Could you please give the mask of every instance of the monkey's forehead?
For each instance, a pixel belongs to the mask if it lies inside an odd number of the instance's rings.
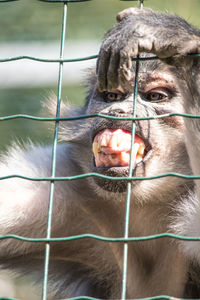
[[[168,64],[164,61],[162,61],[158,59],[157,58],[152,60],[153,55],[151,54],[143,53],[142,55],[141,53],[141,58],[145,58],[145,60],[140,60],[139,64],[138,79],[139,88],[143,89],[154,82],[169,85],[173,88],[177,87],[176,78],[176,77],[181,75],[177,75],[177,68],[173,66]],[[89,90],[94,88],[96,86],[97,80],[97,76],[95,68],[90,68],[86,77],[85,83],[89,88]],[[132,67],[131,72],[132,70],[132,77],[131,82],[133,83],[127,85],[127,87],[125,83],[126,89],[129,85],[129,88],[133,88],[134,82],[135,82],[136,70],[136,61],[133,61]],[[146,59],[150,57],[150,60]],[[131,91],[126,91],[129,92]]]
[[[162,61],[151,54],[149,54],[145,53],[140,55],[140,58],[142,58],[139,62],[138,74],[137,75],[136,73],[136,61],[134,60],[132,64],[131,73],[132,71],[132,77],[129,83],[130,84],[122,84],[122,90],[124,87],[124,91],[129,92],[130,92],[130,88],[131,90],[135,84],[135,80],[136,74],[138,79],[138,85],[139,89],[146,90],[150,85],[152,89],[154,84],[156,86],[161,86],[168,87],[171,89],[177,90],[177,69],[175,66],[167,64],[165,61]],[[150,58],[149,60],[147,59]]]
[[[138,77],[138,84],[139,88],[145,91],[146,90],[152,89],[158,87],[163,87],[168,88],[171,90],[177,90],[177,84],[175,78],[175,76],[168,71],[166,70],[158,69],[156,70],[147,70],[139,72]],[[135,79],[135,75],[134,74],[132,81],[132,86],[134,86]]]
[[[142,57],[141,55],[141,59],[146,59],[144,60],[139,60],[139,72],[138,70],[139,75],[141,78],[145,78],[146,80],[150,80],[152,76],[153,77],[156,77],[156,74],[158,74],[157,77],[161,76],[161,73],[163,77],[165,73],[167,75],[164,77],[173,77],[176,70],[176,68],[171,65],[167,64],[164,60],[162,61],[154,56],[145,53]],[[132,72],[134,76],[136,72],[136,61],[133,61],[132,68]],[[150,60],[147,59],[149,58]]]

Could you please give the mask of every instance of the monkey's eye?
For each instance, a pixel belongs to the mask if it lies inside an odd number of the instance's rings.
[[[165,100],[170,97],[169,92],[165,91],[167,90],[161,89],[155,89],[150,91],[146,93],[145,92],[144,98],[145,96],[145,100],[152,102],[160,102]]]
[[[111,92],[104,92],[104,95],[103,96],[105,100],[110,102],[115,101],[119,101],[123,99],[124,99],[124,95],[121,93],[119,93],[115,92],[117,93]]]

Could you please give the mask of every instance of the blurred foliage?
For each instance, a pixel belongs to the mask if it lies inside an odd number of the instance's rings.
[[[36,116],[49,117],[48,111],[43,108],[45,101],[49,98],[56,98],[57,88],[55,87],[49,87],[46,89],[37,88],[19,89],[0,89],[0,116],[5,116],[17,114],[26,114]],[[53,127],[50,124],[50,122],[34,121],[23,119],[16,119],[14,120],[4,121],[0,123],[0,132],[1,140],[0,149],[4,150],[14,142],[12,141],[23,143],[30,139],[34,142],[38,143],[51,143],[53,139],[53,133],[48,129]],[[63,87],[62,94],[62,98],[64,102],[68,101],[74,105],[84,104],[85,88],[78,84]]]
[[[52,40],[59,39],[62,13],[62,3],[52,3],[42,2],[35,0],[19,0],[21,1],[14,2],[0,3],[1,8],[0,11],[0,41],[39,40]],[[101,39],[103,35],[115,22],[115,17],[118,12],[126,7],[138,5],[136,1],[102,0],[92,0],[92,1],[76,3],[69,3],[68,8],[68,37],[71,39]],[[200,25],[199,11],[200,11],[200,0],[146,0],[144,5],[158,10],[174,12],[182,16],[192,23],[197,26]]]

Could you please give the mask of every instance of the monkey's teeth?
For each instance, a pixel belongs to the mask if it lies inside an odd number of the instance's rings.
[[[102,135],[101,138],[99,145],[101,147],[107,147],[108,143],[108,140],[106,135]]]
[[[97,142],[93,142],[93,152],[95,157],[96,157],[99,151],[99,144]]]
[[[122,132],[121,131],[118,135],[118,139],[117,148],[119,152],[122,151],[129,151],[131,146],[131,135],[129,134],[125,134]]]
[[[121,161],[123,161],[123,166],[128,166],[129,165],[130,157],[130,153],[126,152],[121,152]]]
[[[97,167],[102,166],[103,166],[102,163],[101,159],[100,158],[100,153],[97,153],[96,157],[95,155],[95,163]]]
[[[143,160],[143,156],[139,155],[137,155],[136,160],[136,164],[137,164]]]
[[[144,155],[145,149],[144,145],[140,144],[139,146],[138,153],[139,154],[142,156]]]
[[[138,143],[134,143],[132,151],[132,159],[134,163],[136,161],[136,157],[140,146]]]
[[[115,133],[112,137],[111,135],[108,145],[108,147],[113,149],[117,149],[118,139],[117,140],[117,136]]]
[[[93,144],[93,151],[95,159],[95,163],[97,167],[124,166],[128,166],[130,162],[131,142],[131,133],[127,131],[120,129],[112,130],[114,129],[105,129],[100,132],[95,136]],[[132,158],[133,166],[138,163],[142,161],[144,156],[145,150],[145,145],[141,138],[136,135],[132,151]]]

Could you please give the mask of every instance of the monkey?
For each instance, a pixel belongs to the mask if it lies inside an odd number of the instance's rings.
[[[117,120],[99,117],[72,121],[60,122],[60,138],[62,142],[57,146],[56,167],[56,177],[67,177],[94,172],[98,174],[112,176],[115,180],[100,176],[90,176],[75,180],[60,180],[54,182],[54,197],[52,219],[51,237],[66,237],[88,233],[111,238],[123,237],[126,205],[127,180],[120,178],[129,176],[130,154],[133,161],[132,174],[135,178],[154,176],[172,172],[189,175],[200,175],[199,152],[199,119],[185,118],[175,115],[170,117],[169,113],[178,112],[182,113],[199,114],[198,102],[200,91],[199,59],[194,54],[200,53],[200,31],[178,16],[156,12],[150,9],[128,8],[117,15],[118,23],[108,31],[101,44],[95,72],[90,72],[88,83],[88,92],[84,107],[76,108],[62,104],[61,109],[61,117],[65,117],[99,113],[113,117],[125,117]],[[50,242],[49,292],[53,300],[71,297],[91,296],[100,299],[119,299],[121,295],[124,247],[123,243],[102,241],[90,238],[83,238],[78,240]],[[165,295],[181,298],[199,298],[199,243],[166,238],[128,243],[128,250],[126,298],[131,299]],[[188,236],[199,235],[199,205],[200,181],[179,177],[168,176],[151,180],[131,180],[131,193],[129,237],[142,237],[167,232]],[[15,178],[0,181],[0,235],[14,234],[32,238],[46,238],[50,184],[47,180],[36,182]],[[34,145],[30,143],[24,148],[14,144],[6,153],[1,155],[0,170],[1,177],[15,173],[31,177],[51,177],[51,168],[52,146]],[[0,269],[8,269],[21,274],[31,274],[39,279],[43,276],[45,244],[41,241],[36,243],[7,238],[0,241]],[[134,107],[133,97],[136,63],[134,58],[139,56],[143,60],[139,61],[137,102]],[[132,123],[133,109],[137,117],[146,118],[154,116],[154,120],[135,120],[135,135],[131,154]],[[49,109],[53,112],[53,104],[49,103]]]
[[[100,62],[98,68],[98,79],[99,89],[101,92],[114,90],[123,86],[123,95],[130,92],[130,84],[133,73],[131,70],[131,59],[142,52],[152,53],[158,56],[166,65],[160,68],[150,63],[151,77],[153,72],[158,80],[158,82],[162,77],[166,83],[166,85],[158,84],[159,88],[164,86],[168,92],[174,88],[174,82],[179,91],[176,98],[182,106],[179,111],[197,115],[199,114],[198,102],[199,94],[199,65],[198,58],[189,54],[199,53],[200,37],[199,30],[190,25],[184,20],[179,17],[173,15],[159,14],[149,9],[142,10],[134,8],[130,8],[119,13],[117,19],[119,23],[117,27],[111,30],[108,35],[104,40],[100,52]],[[199,236],[199,181],[194,181],[193,184],[183,196],[179,195],[178,200],[174,206],[173,219],[167,226],[174,233],[187,236]],[[166,118],[165,123],[177,128],[183,128],[184,136],[182,139],[185,145],[187,154],[181,153],[181,149],[176,148],[179,157],[184,161],[189,161],[189,166],[183,165],[187,169],[186,173],[180,167],[178,173],[198,175],[199,174],[198,151],[198,146],[192,146],[192,141],[198,144],[198,120],[192,119],[181,119],[176,117],[175,120]],[[195,242],[181,242],[181,253],[184,253],[184,258],[188,267],[186,273],[187,281],[184,288],[183,297],[199,298],[199,243]],[[173,96],[168,94],[168,100],[170,97],[170,110],[166,99],[159,101],[163,96],[156,95],[157,99],[150,103],[159,103],[159,109],[155,106],[155,111],[158,115],[164,113],[173,112],[172,106]],[[145,73],[146,78],[145,87],[148,87],[148,72],[149,64],[142,68],[141,73]],[[138,102],[142,101],[144,94],[141,87],[141,93]],[[142,114],[138,103],[138,115]],[[160,76],[158,73],[163,69],[164,74]],[[174,79],[167,78],[168,74],[172,75]],[[169,91],[167,86],[171,82],[171,87]],[[190,183],[187,183],[183,188],[189,187]],[[117,35],[125,37],[125,38],[116,38]],[[170,199],[166,194],[165,199]],[[149,173],[145,169],[145,175]],[[169,180],[166,184],[169,188]],[[162,190],[161,194],[164,195]]]

